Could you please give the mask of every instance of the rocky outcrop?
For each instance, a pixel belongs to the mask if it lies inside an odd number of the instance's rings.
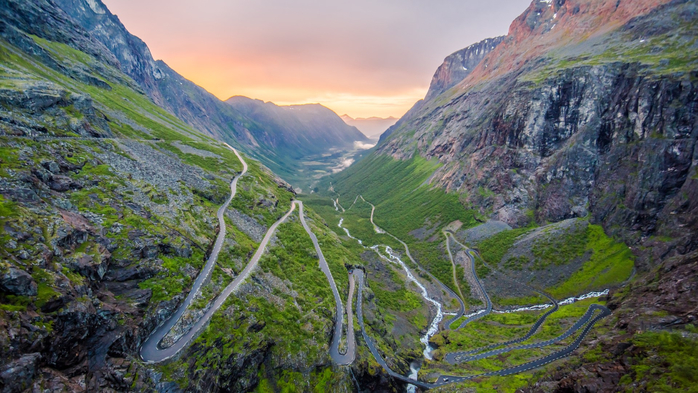
[[[515,226],[527,225],[526,211],[535,211],[537,222],[555,221],[588,215],[631,245],[651,236],[671,236],[675,241],[661,246],[654,258],[668,255],[672,250],[683,253],[695,249],[696,218],[695,193],[695,150],[697,138],[698,89],[694,82],[697,72],[656,73],[651,66],[634,63],[614,62],[596,65],[581,64],[549,73],[539,70],[542,61],[496,79],[481,81],[478,89],[458,94],[446,106],[424,109],[400,128],[411,133],[396,132],[378,148],[378,152],[405,159],[416,153],[444,164],[429,180],[449,191],[466,192],[468,202],[493,218]],[[643,18],[665,26],[663,31],[674,29],[690,36],[691,32],[679,27],[698,17],[690,11],[694,5],[675,1],[670,9],[663,8]],[[637,19],[617,34],[609,36],[607,40],[618,40],[641,26]],[[467,192],[478,189],[492,190],[492,194]],[[674,14],[682,14],[684,19],[665,20]],[[643,252],[642,260],[653,258]]]
[[[22,270],[12,267],[10,267],[0,278],[0,290],[13,295],[26,296],[37,296],[37,284],[29,274]]]
[[[41,358],[40,353],[33,353],[24,356],[0,368],[0,388],[3,393],[18,393],[24,391],[30,387],[33,380],[38,371],[38,364]]]
[[[439,67],[433,77],[425,98],[426,101],[432,100],[439,95],[457,84],[464,79],[476,68],[486,55],[493,50],[504,40],[505,36],[499,36],[501,37],[489,38],[457,51],[445,58],[443,63]]]

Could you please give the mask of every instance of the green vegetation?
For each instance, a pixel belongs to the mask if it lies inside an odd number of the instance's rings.
[[[478,243],[477,246],[479,253],[486,262],[494,266],[498,266],[503,257],[515,242],[518,237],[530,231],[530,228],[520,228],[501,232],[500,232]]]
[[[192,281],[185,273],[184,266],[190,265],[197,269],[201,269],[204,263],[202,251],[194,248],[192,258],[172,257],[165,256],[161,257],[163,261],[162,267],[166,270],[167,273],[158,275],[139,284],[140,289],[151,289],[153,294],[150,302],[158,303],[165,300],[169,300],[174,296],[178,294],[184,293],[186,288],[189,288]]]
[[[439,189],[431,189],[425,182],[440,167],[436,161],[428,161],[416,155],[412,159],[400,161],[384,155],[372,155],[334,176],[330,180],[335,191],[327,196],[335,198],[341,194],[340,201],[346,210],[358,195],[363,195],[366,200],[376,206],[374,221],[378,226],[393,234],[407,243],[414,258],[446,285],[452,286],[452,268],[443,246],[443,238],[438,235],[443,227],[456,220],[460,220],[466,228],[476,224],[473,211],[464,207],[459,200],[458,195],[446,193]],[[404,248],[386,236],[376,234],[368,221],[371,207],[359,199],[354,207],[341,215],[345,218],[346,226],[354,236],[363,240],[368,244],[386,244],[400,251]],[[409,233],[420,228],[438,236],[421,240]],[[325,201],[325,211],[329,210]]]
[[[620,283],[629,278],[634,267],[634,257],[631,251],[625,244],[615,241],[604,233],[603,228],[597,225],[588,225],[581,219],[564,231],[543,227],[531,247],[532,259],[525,255],[511,256],[503,261],[504,257],[519,237],[529,232],[533,228],[522,228],[500,232],[478,243],[479,253],[485,261],[504,270],[517,271],[524,269],[543,270],[556,266],[566,265],[578,258],[588,258],[581,268],[572,274],[568,279],[556,286],[547,289],[553,296],[559,298],[575,295],[594,290],[601,290]],[[528,304],[530,299],[498,299],[498,304]],[[483,270],[478,270],[478,276],[487,273]]]
[[[644,74],[663,75],[694,71],[698,65],[696,46],[696,36],[698,32],[694,24],[683,22],[682,26],[669,33],[634,40],[630,37],[616,37],[606,40],[605,45],[586,45],[581,52],[571,57],[553,52],[548,55],[547,64],[541,68],[523,76],[523,80],[540,84],[549,78],[551,74],[562,72],[567,69],[586,66],[594,66],[619,62],[628,63],[636,63],[642,66],[640,72]],[[675,17],[676,22],[683,18]]]
[[[605,234],[602,227],[597,225],[589,225],[587,229],[587,249],[592,251],[590,259],[566,281],[557,287],[550,289],[551,294],[559,298],[592,290],[603,289],[611,285],[618,284],[629,278],[634,268],[634,257],[631,251],[625,244],[616,242]]]
[[[582,225],[574,225],[574,227],[554,236],[545,234],[539,239],[535,241],[531,250],[534,257],[533,269],[538,270],[542,270],[551,265],[555,265],[559,266],[564,265],[581,256],[586,252],[588,240],[589,228]]]
[[[231,178],[243,168],[239,160],[229,148],[197,132],[154,103],[122,72],[66,45],[34,37],[34,41],[79,77],[68,77],[0,38],[1,75],[13,75],[0,81],[3,88],[24,91],[38,81],[67,98],[73,94],[90,95],[95,111],[83,111],[76,105],[52,108],[57,113],[35,118],[38,126],[46,128],[46,135],[80,137],[68,127],[85,121],[98,131],[113,134],[116,138],[133,139],[180,161],[203,170],[202,178],[212,186],[195,189],[184,180],[170,187],[149,179],[137,180],[103,158],[108,151],[136,161],[144,158],[137,149],[124,149],[131,141],[116,140],[49,139],[38,142],[28,138],[3,137],[0,149],[0,176],[13,179],[27,175],[44,161],[66,160],[80,168],[63,174],[73,178],[78,189],[40,198],[62,210],[83,214],[69,224],[82,225],[83,217],[90,228],[85,238],[60,247],[66,261],[86,255],[99,258],[100,246],[106,239],[116,245],[110,256],[121,267],[154,269],[158,273],[138,285],[153,292],[145,313],[152,314],[160,302],[188,292],[194,272],[203,266],[205,250],[215,236],[216,210],[229,195]],[[191,355],[158,367],[169,380],[177,381],[184,389],[210,373],[224,375],[226,365],[258,351],[273,360],[293,354],[308,372],[300,373],[275,365],[260,379],[275,391],[324,391],[345,390],[346,375],[327,367],[326,336],[332,325],[334,301],[324,274],[320,271],[312,243],[295,218],[280,227],[274,245],[270,246],[255,274],[275,273],[279,280],[265,276],[247,282],[252,291],[232,296],[189,350]],[[0,258],[7,259],[5,227],[28,233],[29,238],[11,249],[28,251],[31,259],[10,262],[31,273],[39,288],[37,297],[1,296],[1,312],[34,310],[41,315],[41,306],[75,287],[89,284],[89,280],[58,258],[43,265],[31,264],[45,250],[54,250],[56,238],[71,230],[55,208],[42,215],[24,209],[22,204],[0,197]],[[276,177],[259,163],[248,159],[249,172],[239,180],[237,195],[230,206],[267,227],[289,210],[293,194],[277,184]],[[202,307],[231,279],[222,269],[237,271],[259,245],[227,219],[228,239],[209,283],[195,306]],[[346,249],[337,235],[320,224],[323,220],[308,208],[307,213],[341,292],[346,296],[348,281],[345,264],[360,264],[354,253]],[[118,314],[112,320],[122,326],[140,322],[144,311],[120,305],[131,300],[128,293],[100,299]],[[127,374],[134,388],[143,366],[134,362]],[[143,247],[158,247],[157,257],[143,259]],[[50,331],[52,322],[32,317],[32,324]],[[191,257],[176,256],[184,245],[192,251]],[[178,252],[162,251],[166,245],[176,247]],[[272,294],[258,283],[271,284]],[[75,301],[90,301],[86,296]]]
[[[1,194],[0,197],[0,218],[10,218],[16,216],[18,207],[17,208],[17,204],[11,201],[7,201]]]
[[[641,383],[648,391],[659,392],[698,392],[698,341],[694,335],[687,337],[677,332],[658,331],[660,332],[645,332],[637,335],[632,339],[632,343],[637,348],[628,359],[632,372],[624,375],[621,379],[620,387],[630,391]]]
[[[443,331],[432,338],[440,348],[434,353],[435,360],[440,360],[446,353],[467,350],[520,337],[527,333],[533,323],[546,311],[542,311],[501,314],[494,313],[471,323],[466,328],[456,331]],[[454,375],[466,375],[509,367],[539,358],[561,348],[569,343],[574,337],[549,347],[514,351],[481,360],[463,363],[451,366],[440,362],[428,362],[419,373],[425,375],[431,372],[436,372]],[[537,342],[557,337],[565,331],[584,314],[592,303],[600,303],[595,299],[589,299],[572,304],[561,306],[560,310],[548,317],[546,322],[533,337],[522,344]],[[545,369],[525,372],[514,376],[489,378],[452,386],[456,388],[476,387],[480,390],[484,386],[501,391],[512,391],[524,387],[545,373]],[[554,364],[546,367],[556,367]]]
[[[459,219],[466,228],[475,225],[473,212],[463,207],[456,194],[449,194],[437,189],[431,189],[425,182],[440,165],[434,161],[427,161],[417,155],[409,160],[400,161],[384,155],[373,155],[359,162],[348,169],[334,176],[332,180],[336,193],[342,195],[342,201],[353,201],[357,195],[363,195],[366,200],[376,205],[376,214],[374,218],[375,223],[402,239],[410,238],[409,232],[422,227],[430,220],[444,225]]]
[[[413,292],[401,287],[394,291],[382,289],[380,285],[376,282],[369,280],[370,285],[378,301],[379,306],[392,310],[404,312],[411,311],[418,308],[422,305],[422,300]]]

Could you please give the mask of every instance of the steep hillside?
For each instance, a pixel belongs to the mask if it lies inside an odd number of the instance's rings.
[[[592,229],[628,245],[632,251],[637,271],[630,287],[616,290],[610,304],[616,315],[590,353],[545,382],[547,387],[561,391],[614,390],[618,386],[644,386],[649,391],[669,386],[679,389],[692,383],[677,371],[684,364],[667,353],[676,339],[671,329],[690,332],[696,317],[696,250],[698,246],[698,170],[695,165],[698,136],[698,46],[698,5],[686,0],[607,1],[537,0],[512,24],[508,36],[462,81],[442,94],[420,103],[383,136],[375,152],[331,180],[330,195],[348,198],[371,191],[374,204],[388,216],[375,221],[388,230],[414,234],[402,240],[419,245],[418,229],[437,232],[449,223],[437,219],[447,213],[435,210],[424,220],[422,211],[407,212],[394,199],[403,198],[403,203],[421,193],[440,193],[460,203],[460,209],[473,209],[482,221],[489,219],[518,228],[493,237],[489,243],[469,242],[495,258],[488,260],[517,277],[538,276],[542,270],[551,281],[533,281],[554,290],[556,277],[599,279],[611,269],[618,268],[611,287],[622,285],[631,273],[622,247],[603,258],[613,262],[605,268],[589,264],[595,252],[610,252],[612,241],[599,248],[590,244],[590,231],[567,235],[549,226],[524,245],[520,236],[538,226],[580,219],[589,221]],[[667,378],[658,384],[656,374],[642,374],[640,365],[659,364],[648,357],[654,344],[662,354]],[[422,178],[421,187],[402,191],[402,197],[390,192],[394,184],[409,183]],[[421,162],[432,162],[433,171],[426,175],[419,165],[410,170],[396,170]],[[581,259],[562,259],[555,249],[566,249]],[[521,251],[539,244],[539,254]],[[643,335],[645,329],[658,329],[657,335]],[[384,175],[392,175],[390,183],[381,180]],[[629,373],[622,379],[613,370]],[[695,347],[695,337],[685,341]],[[428,207],[429,197],[419,202]],[[442,266],[445,278],[449,264]]]
[[[344,123],[338,115],[329,109],[319,104],[280,106],[270,103],[235,95],[224,102],[257,124],[263,125],[263,129],[255,135],[258,142],[257,153],[272,158],[270,168],[296,184],[307,186],[307,179],[315,175],[313,167],[307,163],[322,162],[333,163],[327,158],[337,158],[348,152],[352,152],[357,149],[355,143],[365,143],[369,140],[357,129]]]
[[[354,141],[364,141],[365,137],[349,127],[344,127],[336,115],[332,116],[325,111],[315,111],[287,122],[275,117],[247,111],[243,113],[221,101],[201,87],[184,78],[162,61],[155,61],[145,43],[128,32],[117,16],[113,15],[100,0],[56,0],[56,4],[66,13],[101,46],[106,47],[113,63],[136,82],[143,91],[158,105],[201,132],[239,147],[268,166],[281,176],[297,185],[307,186],[303,181],[307,176],[303,162],[314,161],[314,156],[331,148],[346,155],[352,152]],[[338,163],[329,161],[320,166],[326,171]],[[317,144],[307,144],[309,136],[323,143]],[[250,118],[249,113],[256,115]]]
[[[495,49],[504,40],[505,36],[500,36],[482,41],[455,52],[445,58],[443,63],[437,70],[433,77],[428,91],[425,97],[425,102],[431,100],[456,85],[468,76],[478,66],[485,56]]]
[[[334,367],[329,349],[337,317],[331,282],[335,280],[341,299],[348,297],[348,267],[361,262],[312,210],[304,210],[309,230],[317,237],[327,258],[327,273],[318,268],[318,253],[300,220],[291,187],[259,163],[194,129],[152,101],[131,77],[123,73],[116,57],[50,1],[9,1],[0,4],[0,270],[0,390],[8,392],[42,391],[221,391],[282,390],[297,385],[308,391],[350,391],[357,381],[364,386],[391,389],[402,385],[388,381],[365,349],[358,349],[352,369]],[[146,339],[181,307],[190,291],[194,298],[163,342],[165,348],[190,331],[203,312],[236,278],[245,277],[246,267],[267,233],[270,240],[256,266],[192,341],[174,359],[156,364],[145,363],[139,354]],[[209,277],[196,289],[194,283],[214,257]],[[380,316],[375,302],[366,301],[365,309]],[[401,356],[394,361],[407,373],[409,366]],[[376,319],[374,329],[384,328],[383,319]],[[275,221],[289,213],[273,232]],[[381,345],[398,345],[379,338]],[[237,186],[231,199],[231,181]]]

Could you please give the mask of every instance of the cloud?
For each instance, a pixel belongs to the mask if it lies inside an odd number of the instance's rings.
[[[355,161],[354,159],[349,158],[341,161],[338,166],[337,166],[331,169],[333,173],[337,173],[347,168],[352,165]]]
[[[376,147],[376,143],[366,143],[359,141],[355,141],[354,143],[354,147],[357,149],[361,150],[365,150],[373,148],[375,145]]]

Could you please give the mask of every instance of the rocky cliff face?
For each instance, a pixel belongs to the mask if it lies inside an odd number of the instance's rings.
[[[425,98],[427,101],[432,99],[454,86],[464,79],[477,67],[484,57],[497,47],[504,39],[504,36],[489,38],[477,43],[455,52],[444,59],[444,62],[439,67],[433,77],[427,94]]]
[[[526,225],[526,211],[534,211],[537,221],[555,221],[590,214],[632,243],[660,233],[676,236],[680,248],[693,249],[696,245],[693,239],[695,207],[689,196],[694,192],[697,92],[694,81],[696,71],[682,61],[692,56],[674,53],[671,44],[695,36],[695,5],[684,2],[675,2],[627,24],[617,32],[604,36],[604,43],[589,51],[584,45],[566,47],[567,52],[589,60],[574,62],[545,56],[518,70],[498,77],[479,79],[477,88],[464,89],[443,106],[428,105],[379,147],[379,152],[403,159],[419,153],[427,158],[438,158],[443,165],[430,180],[448,190],[466,193],[467,201],[484,213],[513,225]],[[669,48],[656,56],[667,59],[627,62],[606,58],[610,52],[652,51],[652,44],[638,48],[634,37],[644,36],[643,40],[653,42],[646,25],[664,26],[654,37],[663,40],[670,35]],[[480,188],[493,191],[495,195],[471,192]],[[672,231],[674,219],[684,230]],[[684,214],[676,214],[676,206],[682,206]],[[471,75],[464,82],[476,83]],[[534,1],[534,10],[541,5]]]
[[[625,370],[630,372],[629,359],[647,359],[641,331],[648,329],[665,330],[687,326],[698,318],[694,300],[698,289],[695,280],[698,227],[698,176],[696,148],[698,141],[698,46],[698,7],[693,1],[535,1],[512,25],[508,36],[465,79],[437,100],[427,100],[414,108],[379,145],[377,152],[403,160],[417,155],[438,161],[443,165],[428,179],[429,184],[460,195],[461,201],[488,217],[503,221],[516,227],[588,216],[613,236],[626,242],[635,251],[638,277],[630,291],[620,291],[611,302],[620,320],[604,339],[602,345],[609,352],[601,362],[575,366],[531,391],[615,391]],[[632,374],[646,386],[649,377]],[[628,335],[620,337],[616,332],[627,330]]]
[[[474,71],[483,59],[500,44],[501,44],[506,37],[501,35],[501,37],[489,38],[465,48],[455,52],[444,59],[444,61],[432,78],[428,92],[424,99],[419,101],[404,115],[393,125],[380,135],[381,142],[389,136],[394,131],[407,122],[415,117],[427,102],[431,101],[440,95],[458,84]]]

